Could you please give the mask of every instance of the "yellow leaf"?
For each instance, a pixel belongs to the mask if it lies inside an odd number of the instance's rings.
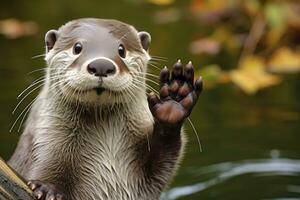
[[[292,50],[285,47],[278,49],[274,54],[270,60],[268,64],[268,69],[270,72],[277,73],[293,73],[300,72],[300,53],[298,52],[293,52]]]
[[[240,63],[240,64],[239,68],[230,72],[230,77],[233,83],[235,84],[242,89],[245,93],[250,94],[254,94],[259,90],[263,88],[272,86],[277,84],[280,83],[281,79],[279,76],[273,75],[266,72],[265,63],[264,59],[259,57],[252,56],[248,56],[243,59]]]
[[[148,2],[153,4],[162,6],[169,5],[173,3],[174,3],[175,0],[147,0]]]
[[[7,38],[14,39],[18,38],[35,34],[38,30],[38,27],[36,23],[31,21],[26,22],[22,22],[16,19],[8,19],[4,20],[0,20],[0,34],[2,34],[6,36]]]

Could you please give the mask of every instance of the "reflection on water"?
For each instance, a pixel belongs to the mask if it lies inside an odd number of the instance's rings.
[[[236,162],[229,162],[221,163],[204,167],[193,173],[200,177],[202,176],[204,177],[209,174],[213,174],[213,177],[208,180],[192,185],[177,187],[171,189],[163,194],[161,200],[174,200],[183,197],[198,193],[212,187],[225,182],[230,179],[238,177],[247,174],[251,174],[253,179],[257,176],[294,176],[296,177],[300,175],[300,160],[287,159],[283,158],[272,158],[270,159],[265,159],[247,160]],[[287,187],[288,191],[292,193],[296,193],[300,194],[300,185],[291,185]],[[274,200],[281,200],[286,199],[291,200],[296,198],[281,197],[283,198],[271,198]]]

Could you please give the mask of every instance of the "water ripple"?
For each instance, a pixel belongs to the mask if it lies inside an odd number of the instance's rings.
[[[173,200],[177,199],[181,197],[191,195],[200,192],[218,184],[222,183],[232,178],[246,174],[253,174],[263,176],[300,176],[300,160],[296,160],[284,158],[273,158],[271,159],[266,159],[246,160],[234,163],[229,162],[216,164],[205,167],[202,168],[195,173],[193,173],[201,176],[209,174],[214,174],[214,178],[209,179],[209,180],[192,185],[177,187],[171,189],[163,194],[161,200]],[[295,200],[292,198],[286,198],[277,198],[272,200]],[[290,190],[297,188],[299,189],[300,186],[295,186],[290,186]]]

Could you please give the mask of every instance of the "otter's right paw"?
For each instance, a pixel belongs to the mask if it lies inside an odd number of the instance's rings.
[[[38,200],[63,200],[65,199],[63,195],[58,191],[54,185],[50,184],[46,184],[40,181],[30,181],[29,180],[28,185],[30,188],[34,193],[34,194]]]
[[[179,59],[174,65],[172,70],[171,77],[169,71],[166,67],[161,71],[160,76],[160,99],[152,92],[148,97],[149,107],[156,121],[162,125],[166,127],[172,127],[179,130],[184,120],[189,116],[201,93],[203,85],[201,76],[194,83],[194,68],[191,62],[184,66],[182,64]]]

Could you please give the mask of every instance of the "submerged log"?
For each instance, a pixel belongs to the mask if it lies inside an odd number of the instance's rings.
[[[36,199],[33,194],[33,193],[27,185],[24,179],[19,175],[11,168],[6,164],[4,160],[0,157],[0,200],[36,200]]]

